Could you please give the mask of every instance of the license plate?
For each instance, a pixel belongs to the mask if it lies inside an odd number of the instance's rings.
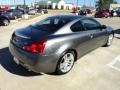
[[[14,57],[14,60],[16,64],[19,64],[19,60],[18,59]]]

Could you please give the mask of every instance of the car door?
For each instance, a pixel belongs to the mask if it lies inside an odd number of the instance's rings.
[[[87,31],[86,31],[81,23],[81,21],[78,21],[75,23],[70,27],[73,33],[74,37],[74,42],[76,50],[77,50],[78,56],[79,57],[83,56],[85,54],[90,50],[91,46],[90,47],[91,42],[92,38],[91,40],[90,33]]]
[[[89,49],[91,50],[104,45],[107,39],[107,33],[106,29],[103,29],[101,28],[101,24],[95,20],[93,19],[84,19],[82,20],[81,21],[81,22],[86,31],[86,33],[89,33],[89,37],[91,38],[89,45],[90,48]]]

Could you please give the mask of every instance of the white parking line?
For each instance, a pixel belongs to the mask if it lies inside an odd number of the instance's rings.
[[[118,71],[120,71],[120,68],[114,65],[116,64],[120,64],[120,56],[117,56],[113,61],[106,65],[110,66],[109,67]]]

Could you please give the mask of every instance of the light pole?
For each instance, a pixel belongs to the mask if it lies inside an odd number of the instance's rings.
[[[36,6],[36,0],[33,0],[33,7],[35,10]]]
[[[96,7],[96,0],[94,0],[94,7]]]
[[[24,0],[24,10],[26,6],[26,0]]]
[[[76,7],[78,7],[78,0],[76,2]]]
[[[76,2],[76,7],[75,10],[77,16],[78,14],[78,0]]]

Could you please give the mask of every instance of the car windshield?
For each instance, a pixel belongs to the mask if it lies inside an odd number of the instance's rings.
[[[62,27],[69,22],[71,21],[68,19],[63,18],[59,17],[50,17],[48,18],[47,18],[43,20],[31,25],[32,26],[38,28],[40,30],[51,32],[55,32],[56,31]]]

